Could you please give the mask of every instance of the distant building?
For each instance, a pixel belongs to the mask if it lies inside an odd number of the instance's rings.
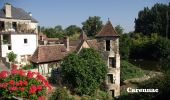
[[[31,13],[28,13],[23,10],[24,9],[14,7],[10,4],[6,3],[2,9],[0,9],[0,55],[1,59],[7,60],[6,59],[7,53],[11,52],[12,50],[16,55],[17,53],[17,57],[16,61],[19,62],[26,62],[31,56],[34,52],[37,47],[38,43],[37,37],[38,29],[37,30],[38,21],[33,18]]]
[[[53,67],[56,66],[60,67],[60,61],[67,55],[72,52],[76,52],[78,53],[80,52],[82,48],[91,48],[95,49],[100,52],[100,53],[106,62],[108,69],[107,77],[106,79],[106,83],[108,87],[108,90],[113,97],[116,97],[120,95],[120,64],[119,45],[119,36],[113,27],[110,21],[109,20],[106,24],[96,36],[96,39],[88,39],[88,38],[84,32],[82,33],[77,41],[70,41],[69,38],[67,38],[63,39],[61,43],[56,44],[40,45],[38,47],[34,53],[31,60],[34,63],[38,66],[38,70],[41,74],[45,75],[49,75],[50,74]],[[45,41],[49,39],[43,38],[46,36],[43,36],[40,39],[43,41]]]

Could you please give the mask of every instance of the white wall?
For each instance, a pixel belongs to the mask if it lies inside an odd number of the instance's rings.
[[[11,50],[8,50],[8,45],[1,45],[2,51],[2,57],[6,57],[7,53],[11,52]]]
[[[17,53],[17,59],[20,63],[20,55],[32,55],[34,52],[37,46],[36,43],[36,34],[11,34],[11,40],[12,50],[16,55]],[[24,43],[24,39],[27,39],[27,43],[25,45]]]

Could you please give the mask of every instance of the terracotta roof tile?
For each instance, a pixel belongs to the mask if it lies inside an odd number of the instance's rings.
[[[67,54],[66,47],[63,45],[43,45],[45,46],[41,46],[37,47],[37,48],[32,57],[31,61],[35,63],[41,63],[55,61],[63,59]]]
[[[98,44],[96,39],[91,39],[93,40],[87,40],[88,45],[92,48],[96,49],[97,51],[98,47]]]
[[[119,35],[113,27],[110,21],[108,19],[108,23],[107,21],[106,25],[104,25],[100,32],[95,36],[97,37],[115,37],[119,36]]]

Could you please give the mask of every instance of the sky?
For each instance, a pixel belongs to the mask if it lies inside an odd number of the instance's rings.
[[[4,7],[4,3],[9,3],[16,7],[24,9],[27,12],[31,12],[33,17],[38,20],[40,26],[51,27],[53,27],[57,25],[61,25],[64,29],[70,25],[76,25],[82,27],[81,23],[88,19],[89,16],[100,16],[104,24],[108,21],[108,17],[112,23],[114,27],[117,25],[123,26],[124,32],[134,31],[134,21],[137,17],[140,10],[143,10],[144,7],[152,7],[155,3],[159,3],[168,4],[170,0],[0,0],[0,8]]]

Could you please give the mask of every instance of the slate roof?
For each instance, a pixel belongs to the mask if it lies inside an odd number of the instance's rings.
[[[31,20],[31,22],[39,23],[38,22],[38,21],[31,16],[29,15],[30,14],[23,10],[24,9],[14,7],[11,5],[11,19],[15,19],[26,20]],[[6,18],[5,13],[5,8],[4,6],[1,10],[0,8],[0,18]]]
[[[113,27],[110,21],[108,19],[108,23],[107,21],[106,25],[104,25],[100,32],[95,36],[97,37],[115,37],[119,36],[119,35]]]
[[[37,48],[32,56],[32,57],[31,61],[35,63],[42,63],[49,62],[58,61],[64,58],[67,54],[66,48],[65,45],[45,45],[41,46],[38,46]]]

